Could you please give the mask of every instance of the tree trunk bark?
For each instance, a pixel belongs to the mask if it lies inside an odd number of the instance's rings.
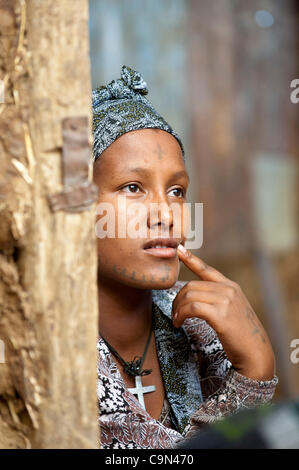
[[[96,241],[94,229],[94,206],[89,203],[79,212],[69,212],[67,207],[56,211],[49,202],[51,197],[64,191],[62,158],[64,154],[77,155],[76,148],[69,151],[63,147],[63,119],[81,116],[88,118],[86,130],[91,143],[91,103],[88,24],[88,1],[14,0],[0,0],[0,78],[4,80],[5,93],[4,102],[0,107],[0,148],[1,162],[0,185],[0,336],[2,356],[0,356],[0,448],[98,448],[99,444],[96,395],[98,314],[96,280],[97,274]],[[76,172],[76,161],[70,160],[68,168]]]

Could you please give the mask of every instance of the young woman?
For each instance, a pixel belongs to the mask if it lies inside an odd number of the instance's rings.
[[[99,206],[113,208],[113,225],[116,235],[98,239],[99,350],[98,391],[102,448],[172,448],[206,424],[231,414],[242,408],[269,402],[273,396],[277,382],[274,355],[268,336],[238,284],[229,279],[184,248],[186,236],[182,213],[170,210],[173,202],[183,209],[189,180],[185,167],[185,156],[181,140],[145,97],[148,92],[146,84],[139,73],[123,65],[120,79],[93,90],[94,138],[94,179],[99,188]],[[124,213],[130,214],[130,210],[138,202],[145,210],[138,222],[145,231],[142,237],[129,236],[130,215],[126,220],[126,236],[118,236],[117,228]],[[178,281],[180,260],[198,277],[190,282]],[[151,210],[154,204],[160,204],[160,210],[155,213]],[[98,209],[99,222],[103,213]]]

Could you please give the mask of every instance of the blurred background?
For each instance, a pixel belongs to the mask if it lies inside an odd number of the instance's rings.
[[[227,276],[239,283],[270,336],[277,357],[277,374],[280,380],[274,400],[299,397],[299,241],[298,237],[299,161],[298,105],[299,98],[291,100],[292,81],[299,78],[298,58],[299,2],[295,0],[220,0],[90,0],[90,35],[92,87],[100,86],[120,76],[121,66],[125,64],[140,72],[149,86],[149,99],[157,110],[181,136],[185,146],[191,183],[188,202],[203,202],[203,246],[193,252]],[[180,279],[189,280],[195,277],[182,265]]]

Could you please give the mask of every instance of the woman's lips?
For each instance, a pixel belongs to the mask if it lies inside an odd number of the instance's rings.
[[[166,238],[167,237],[160,237],[154,238],[145,243],[143,247],[144,251],[153,256],[160,258],[177,258],[177,248],[179,244],[183,240],[178,240],[174,238],[170,237]]]
[[[176,256],[177,255],[177,251],[176,248],[170,247],[166,247],[160,248],[152,247],[150,248],[144,249],[145,252],[151,255],[162,258],[172,258]]]

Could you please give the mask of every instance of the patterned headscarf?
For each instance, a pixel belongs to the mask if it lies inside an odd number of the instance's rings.
[[[113,80],[106,86],[100,86],[92,91],[93,107],[94,158],[95,161],[101,154],[101,153],[119,137],[127,132],[140,129],[151,128],[157,128],[168,132],[176,138],[180,145],[182,152],[183,159],[185,160],[185,155],[183,145],[179,137],[165,120],[158,114],[149,101],[144,95],[148,94],[147,84],[143,79],[140,73],[135,71],[129,67],[124,65],[121,71],[121,79]]]

